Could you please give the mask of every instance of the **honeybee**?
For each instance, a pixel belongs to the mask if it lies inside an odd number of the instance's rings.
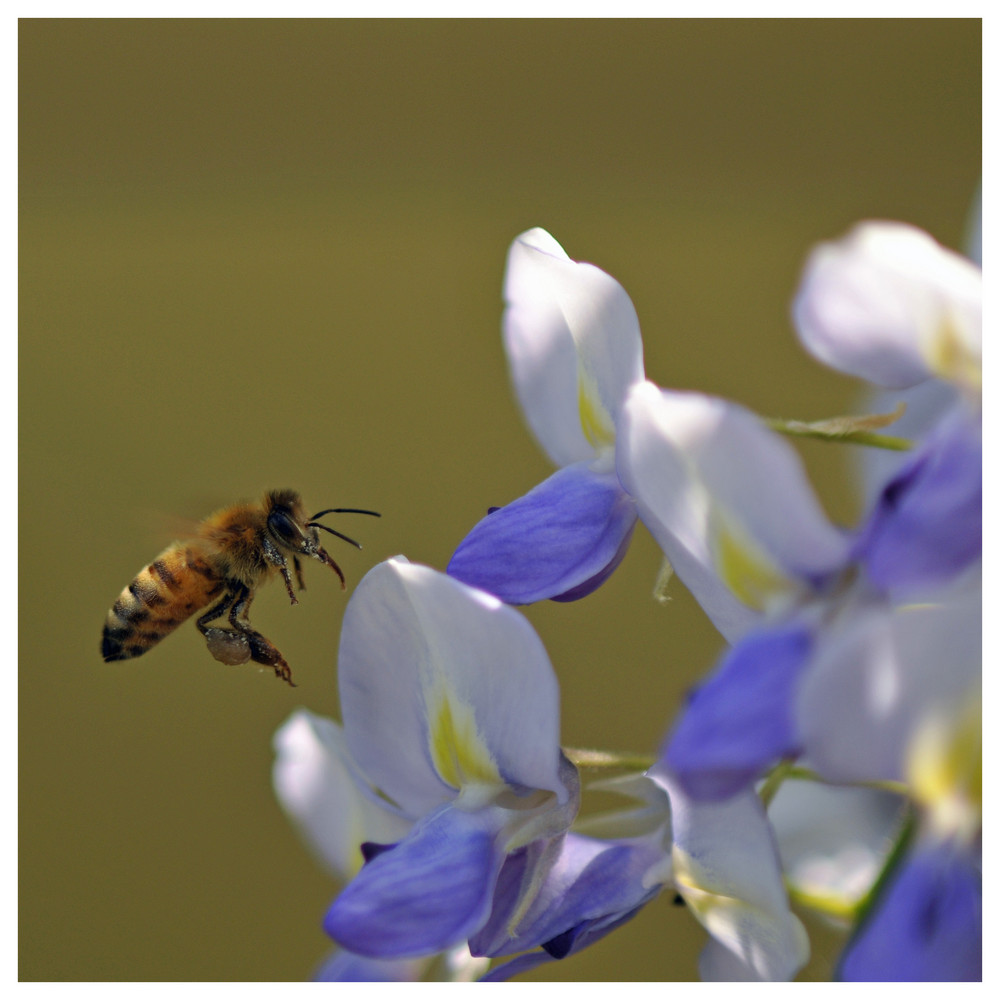
[[[135,577],[109,610],[103,632],[101,651],[105,662],[128,659],[142,655],[197,611],[211,605],[196,621],[213,657],[225,664],[259,663],[273,668],[277,676],[292,686],[291,669],[277,648],[249,624],[247,614],[257,588],[276,572],[281,574],[292,605],[298,603],[287,562],[290,556],[299,590],[305,589],[299,556],[313,558],[332,568],[346,587],[343,571],[319,543],[319,528],[359,548],[360,544],[317,520],[330,513],[353,513],[380,516],[377,512],[350,508],[330,508],[308,517],[298,492],[290,490],[267,491],[261,503],[241,503],[216,511],[199,524],[193,540],[173,543]],[[226,615],[230,628],[209,624]]]

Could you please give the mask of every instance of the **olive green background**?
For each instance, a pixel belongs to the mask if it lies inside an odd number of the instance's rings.
[[[787,312],[807,249],[865,217],[900,218],[959,248],[980,172],[980,21],[517,21],[20,21],[20,376],[19,971],[22,980],[278,980],[307,978],[329,947],[319,922],[337,887],[301,845],[270,791],[271,735],[297,705],[336,715],[335,651],[341,615],[353,586],[374,563],[397,553],[439,567],[487,506],[515,499],[551,471],[512,400],[499,333],[503,266],[510,239],[534,224],[548,228],[574,258],[594,261],[624,284],[641,318],[648,376],[662,385],[724,394],[765,414],[814,419],[851,409],[858,387],[813,363],[796,344]],[[362,553],[330,540],[350,584],[345,596],[331,572],[310,564],[302,604],[291,608],[280,584],[260,592],[252,620],[286,654],[300,687],[292,690],[256,668],[218,665],[189,624],[137,662],[102,664],[97,645],[106,610],[133,575],[174,537],[178,521],[280,485],[301,489],[310,507],[373,506],[383,519],[342,517],[336,525],[365,541]],[[721,641],[677,582],[666,607],[650,600],[660,553],[643,528],[610,583],[582,603],[528,608],[561,680],[564,743],[654,753],[688,685],[711,665]],[[536,972],[531,979],[692,979],[703,932],[666,893],[626,927],[579,956]],[[830,512],[843,521],[857,513],[843,450],[815,445],[803,452]],[[836,938],[819,935],[808,976],[828,974]]]

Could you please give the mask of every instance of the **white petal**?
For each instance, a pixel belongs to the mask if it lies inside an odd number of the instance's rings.
[[[828,786],[812,781],[793,781],[784,782],[769,807],[768,814],[775,832],[786,877],[796,892],[828,902],[840,902],[846,914],[870,889],[881,871],[900,824],[903,807],[901,797],[869,788]]]
[[[529,425],[543,448],[559,467],[592,458],[613,441],[615,421],[629,387],[643,377],[641,336],[635,310],[626,292],[613,278],[591,264],[573,262],[547,232],[536,227],[515,239],[509,251],[504,293],[507,304],[503,322],[504,341],[516,393]]]
[[[803,345],[824,363],[887,388],[907,388],[935,375],[961,384],[974,385],[981,376],[982,326],[982,271],[961,256],[940,246],[923,231],[899,223],[869,222],[858,225],[842,240],[818,246],[809,257],[792,311]]]
[[[391,810],[375,796],[358,775],[356,766],[350,759],[342,730],[332,721],[301,709],[293,713],[276,733],[273,741],[276,757],[273,769],[273,782],[277,798],[286,812],[299,828],[304,838],[327,868],[342,879],[351,878],[362,866],[361,843],[368,841],[384,844],[395,843],[407,833],[412,823]]]
[[[636,501],[640,518],[656,539],[674,570],[724,637],[733,643],[759,620],[759,613],[743,604],[720,578],[713,564],[709,530],[710,496],[692,466],[670,440],[662,421],[662,398],[658,387],[647,381],[633,389],[623,411],[617,451],[618,473],[623,485]]]
[[[762,612],[840,568],[847,555],[847,540],[826,520],[791,446],[766,429],[756,417],[734,404],[698,394],[661,391],[647,381],[631,390],[621,421],[617,468],[623,484],[636,500],[640,516],[654,534],[677,573],[727,639],[734,640],[751,628]]]
[[[847,615],[824,635],[810,670],[804,675],[796,708],[806,754],[819,772],[833,781],[904,780],[906,757],[913,736],[928,717],[939,712],[960,711],[970,693],[978,691],[981,680],[981,593],[974,589],[945,601],[892,609],[872,606]]]
[[[564,803],[569,794],[560,778],[558,684],[541,642],[524,617],[495,598],[433,570],[398,557],[376,566],[359,584],[345,613],[341,637],[339,668],[341,702],[348,745],[368,779],[402,807],[417,816],[463,793],[468,798],[479,787],[488,796],[508,785],[551,791]]]
[[[722,802],[696,802],[683,793],[677,781],[660,767],[650,774],[667,790],[670,800],[674,842],[673,855],[675,884],[696,917],[717,942],[702,955],[701,970],[703,978],[720,980],[759,980],[778,981],[791,979],[808,958],[809,948],[805,930],[789,909],[773,835],[759,798],[751,789]]]
[[[444,968],[442,977],[443,981],[460,982],[472,982],[476,981],[489,970],[491,959],[484,957],[473,956],[470,952],[467,944],[461,944],[443,954],[442,963]]]
[[[725,517],[738,523],[748,538],[781,572],[805,579],[817,578],[840,568],[847,554],[848,543],[843,534],[831,525],[820,506],[793,446],[765,427],[755,414],[725,400],[672,394],[676,405],[673,418],[678,425],[675,439],[687,448],[714,503],[725,511]]]

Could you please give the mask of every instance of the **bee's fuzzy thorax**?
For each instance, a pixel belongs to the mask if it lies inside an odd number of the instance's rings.
[[[202,522],[199,535],[213,545],[217,553],[217,565],[226,578],[237,580],[250,587],[258,586],[268,575],[272,568],[263,557],[261,541],[266,531],[266,514],[258,504],[243,503],[230,506],[214,513]]]

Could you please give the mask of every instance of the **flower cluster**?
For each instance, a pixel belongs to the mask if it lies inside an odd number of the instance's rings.
[[[573,262],[549,234],[536,228],[515,239],[508,258],[503,331],[513,382],[529,425],[558,470],[520,499],[492,511],[462,540],[444,573],[397,558],[378,565],[359,584],[346,609],[337,661],[343,725],[299,710],[277,734],[274,779],[279,800],[330,869],[347,882],[327,912],[323,926],[338,946],[318,977],[337,980],[500,979],[569,956],[611,932],[664,890],[679,895],[710,936],[699,963],[704,980],[791,980],[809,958],[808,938],[790,903],[846,920],[852,931],[836,970],[843,980],[981,979],[981,269],[907,225],[867,222],[809,257],[792,312],[801,341],[820,361],[912,402],[907,442],[873,432],[885,421],[861,417],[805,426],[804,433],[901,449],[865,469],[871,501],[861,523],[849,531],[827,521],[790,443],[764,420],[726,400],[660,388],[645,379],[637,314],[620,284],[593,265]],[[620,564],[639,520],[730,646],[694,692],[645,766],[590,785],[623,797],[620,810],[579,818],[584,755],[560,749],[557,679],[539,637],[514,605],[585,598]]]

